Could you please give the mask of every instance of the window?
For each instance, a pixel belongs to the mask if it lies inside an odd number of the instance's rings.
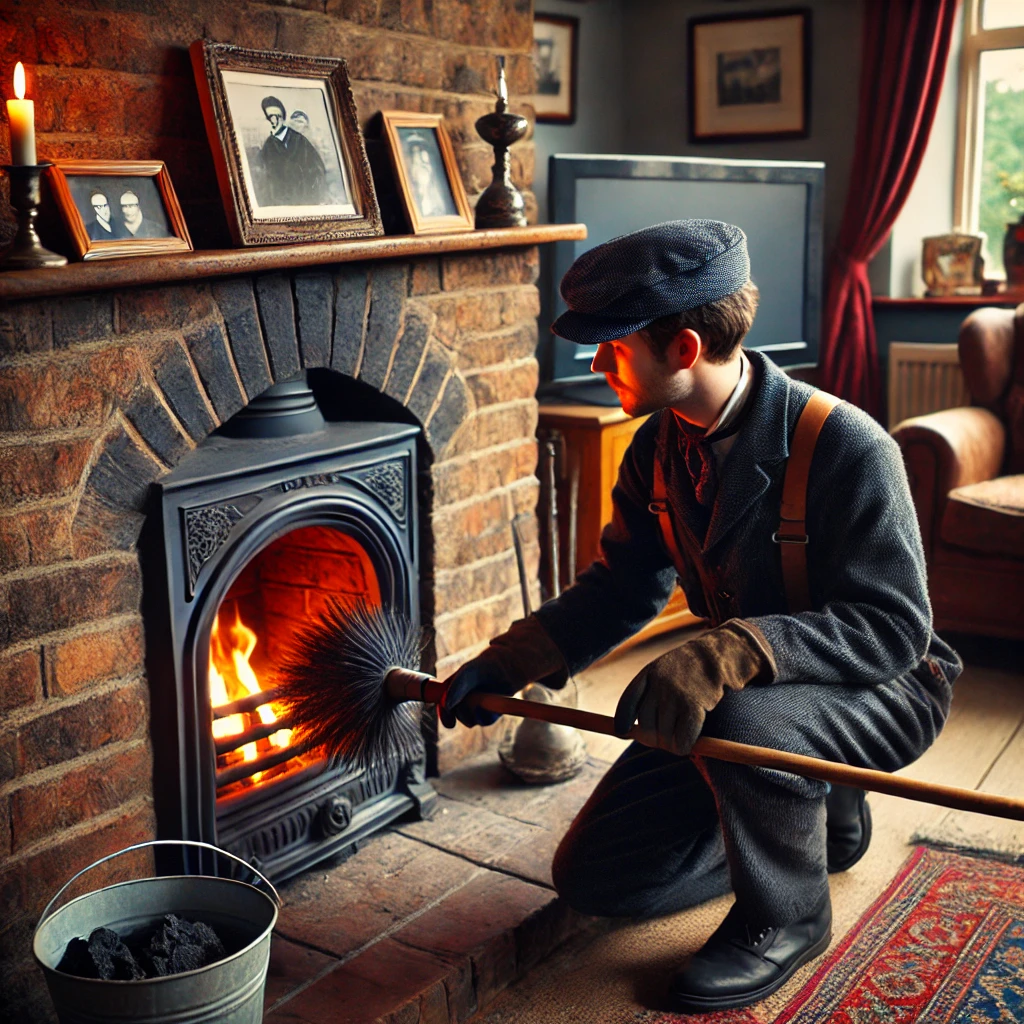
[[[987,236],[986,277],[1003,276],[1003,241],[1008,225],[1024,216],[1024,0],[967,0],[960,84],[959,137],[955,222],[971,232],[984,232]]]

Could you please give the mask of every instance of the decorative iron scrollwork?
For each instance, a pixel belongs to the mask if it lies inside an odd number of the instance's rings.
[[[243,513],[232,503],[184,510],[184,533],[189,575],[189,598],[194,595],[196,582],[203,566],[226,541],[234,525],[243,518]]]
[[[352,475],[367,487],[388,509],[399,522],[405,522],[405,460],[390,460],[370,467],[364,470],[355,471]]]

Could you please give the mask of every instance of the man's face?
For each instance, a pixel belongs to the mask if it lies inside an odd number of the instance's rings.
[[[121,196],[120,202],[123,219],[128,225],[133,225],[141,221],[141,213],[138,198],[132,193],[127,193]]]
[[[265,115],[270,125],[272,135],[276,133],[284,122],[284,111],[276,107],[271,106],[267,108]]]
[[[96,195],[91,198],[91,204],[97,219],[106,222],[110,220],[110,208],[109,203],[106,197],[101,195]]]
[[[675,404],[684,398],[689,389],[668,360],[660,360],[638,331],[620,338],[600,344],[591,364],[591,371],[604,374],[609,385],[616,393],[624,412],[631,416],[642,416]]]

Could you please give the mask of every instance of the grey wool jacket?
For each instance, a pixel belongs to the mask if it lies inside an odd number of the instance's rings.
[[[719,484],[706,533],[707,513],[697,507],[692,481],[680,451],[674,414],[667,410],[653,415],[640,427],[624,457],[613,493],[613,518],[601,534],[601,556],[561,596],[546,603],[534,614],[564,656],[570,672],[577,672],[641,628],[663,608],[674,587],[678,573],[664,544],[657,516],[650,511],[654,458],[662,460],[670,511],[684,562],[679,579],[691,610],[716,625],[736,616],[756,624],[770,644],[777,668],[775,683],[801,682],[869,686],[904,677],[922,697],[948,706],[950,686],[963,667],[954,651],[933,632],[922,542],[899,447],[873,418],[846,402],[834,409],[820,432],[811,467],[807,498],[808,572],[812,611],[788,612],[778,545],[771,539],[778,526],[783,476],[797,420],[813,388],[786,375],[759,352],[747,352],[757,377],[744,423],[719,471]]]

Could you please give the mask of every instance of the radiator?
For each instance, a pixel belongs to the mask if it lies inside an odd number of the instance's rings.
[[[906,418],[969,404],[970,400],[959,364],[957,344],[931,344],[892,342],[889,347],[888,389],[888,424],[890,429]]]

